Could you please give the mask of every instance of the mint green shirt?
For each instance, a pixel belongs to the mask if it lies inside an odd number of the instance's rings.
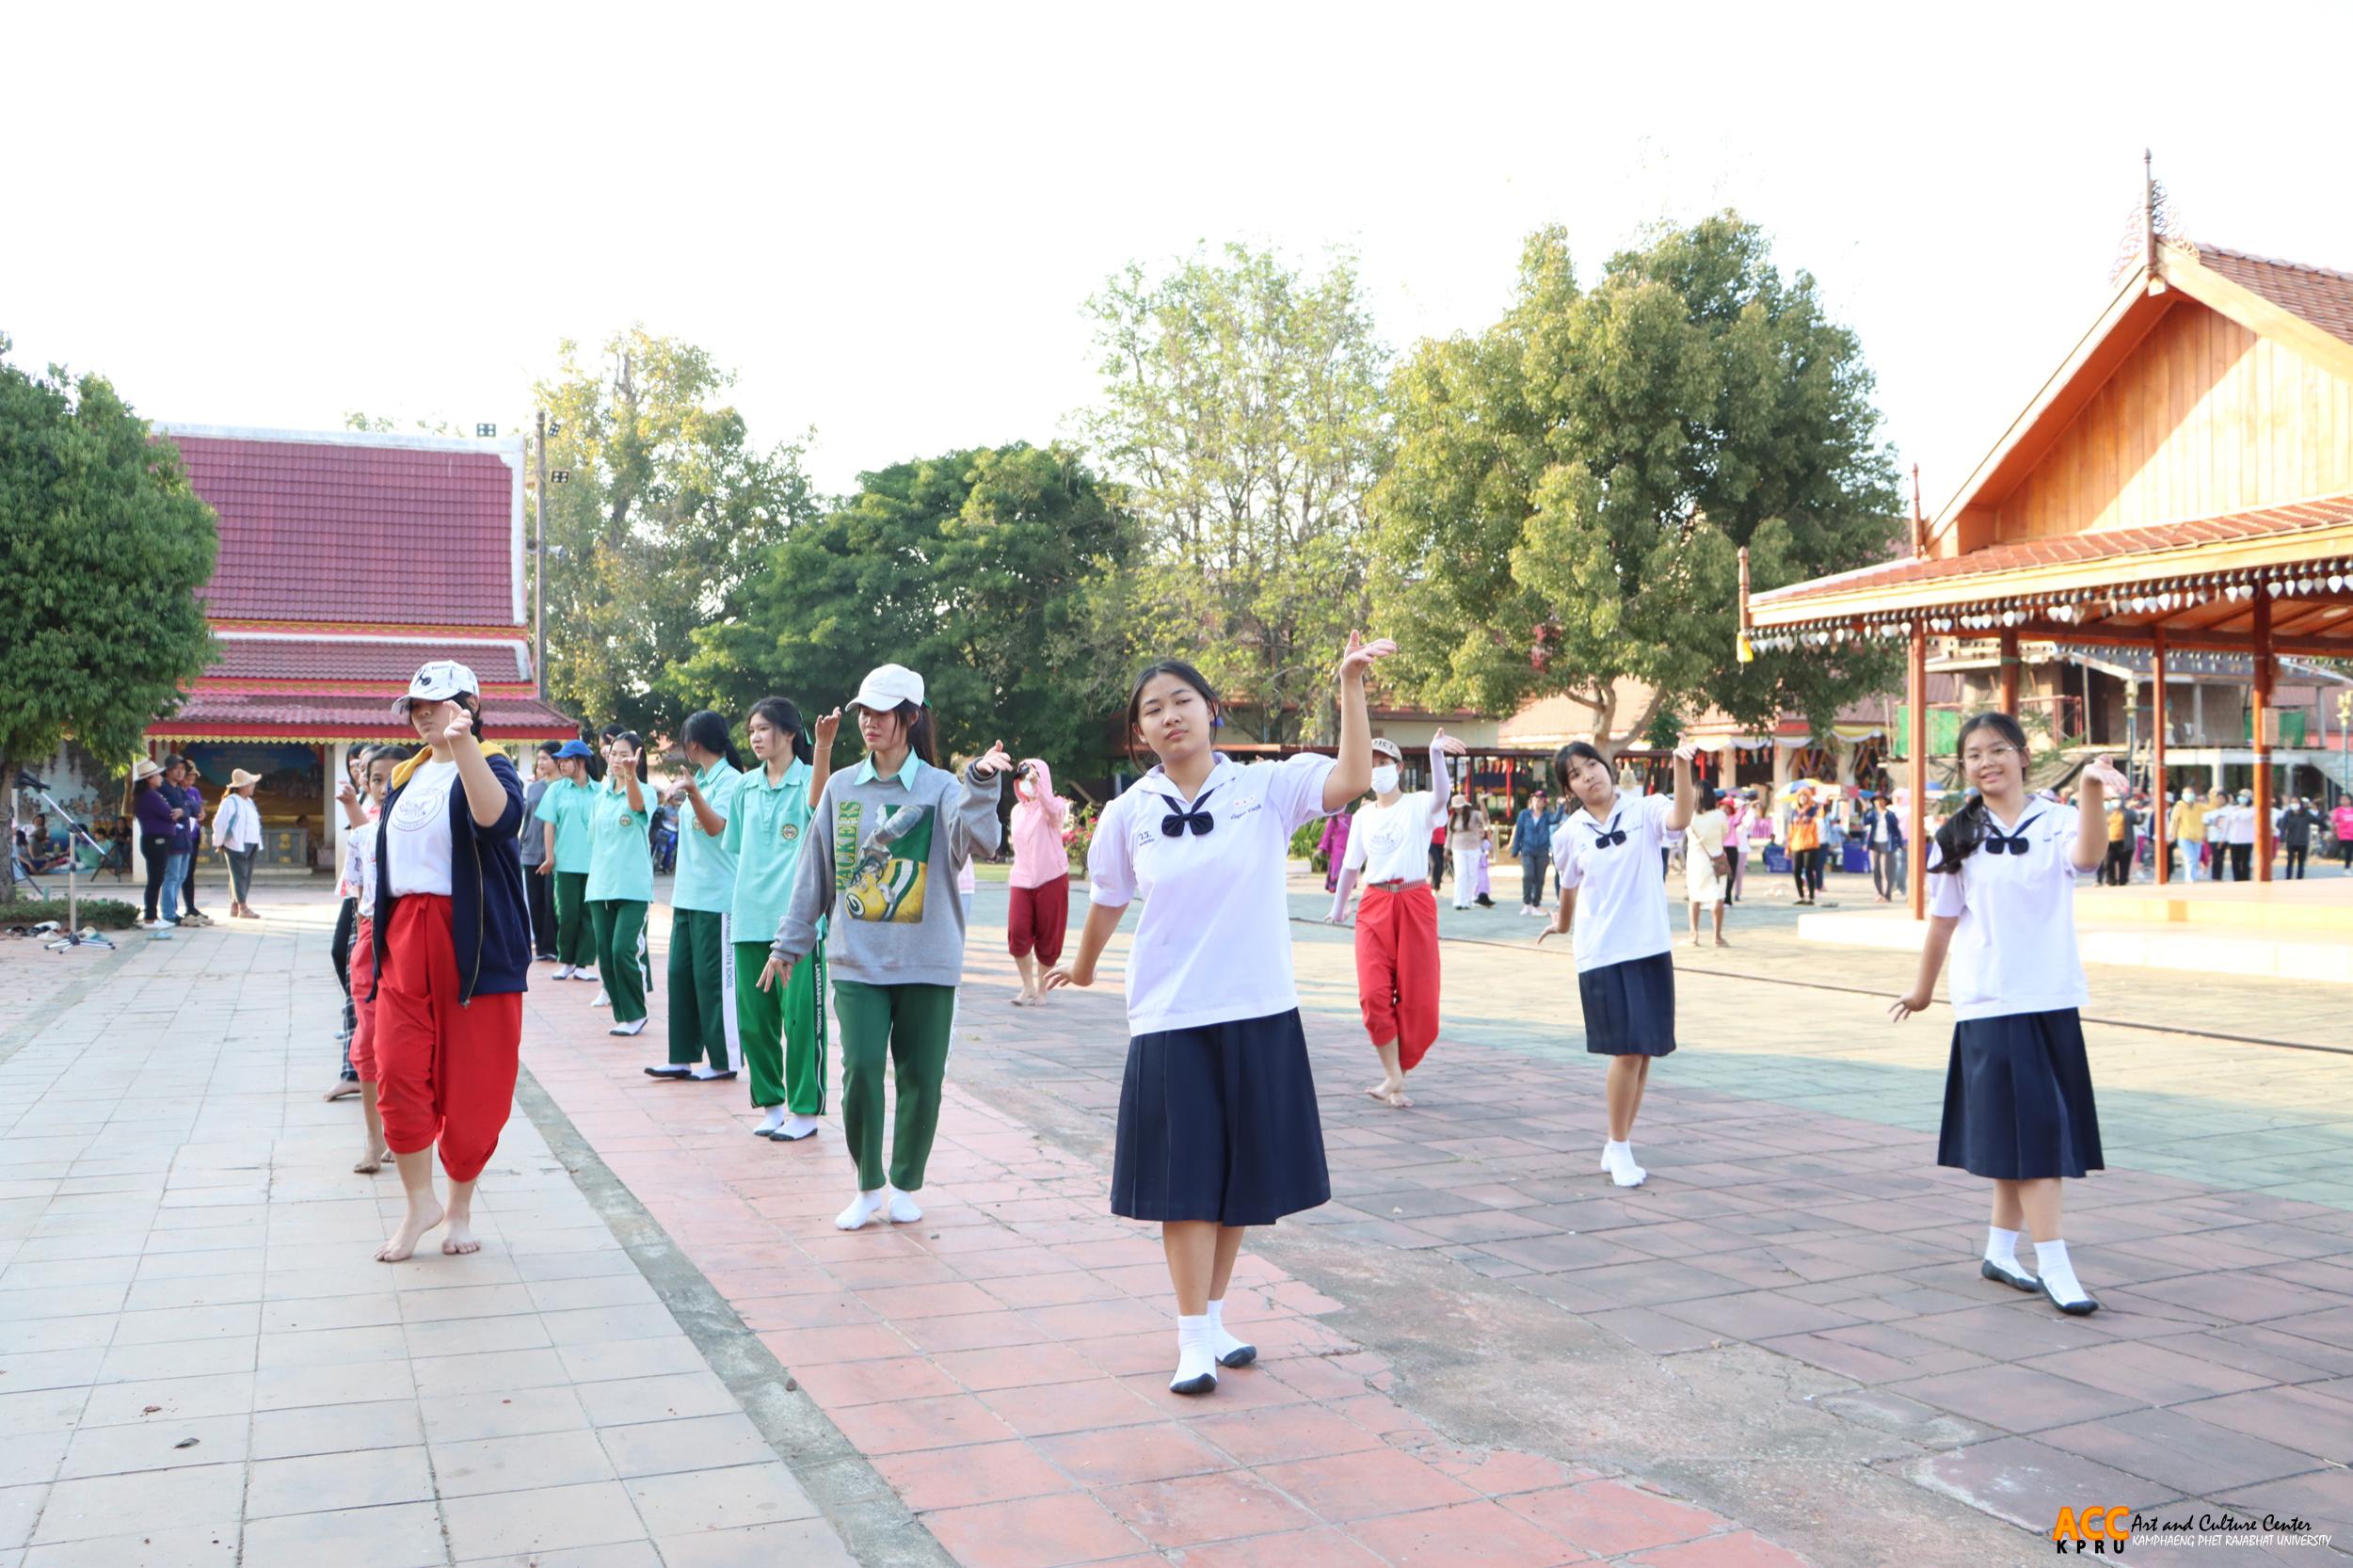
[[[722,844],[737,860],[731,920],[735,941],[772,942],[781,921],[814,809],[808,788],[813,774],[810,764],[794,758],[779,782],[772,784],[764,766],[742,774],[737,781]]]
[[[922,766],[921,760],[910,748],[904,759],[902,767],[894,776],[894,781],[904,789],[912,789],[913,783]],[[869,753],[854,775],[853,783],[859,785],[872,784],[879,776],[874,764],[872,754]]]
[[[704,833],[691,801],[681,799],[676,808],[679,820],[679,840],[672,904],[673,909],[726,913],[733,907],[738,869],[738,854],[725,843],[723,837]],[[696,782],[707,805],[723,819],[731,815],[735,781],[743,775],[721,756],[696,776]]]
[[[632,811],[627,790],[616,775],[590,791],[592,856],[585,891],[586,899],[650,903],[653,883],[649,841],[651,809],[654,804],[650,787],[640,783],[645,809]]]
[[[553,824],[555,831],[555,870],[559,872],[584,873],[592,870],[591,818],[595,786],[559,777],[543,793],[536,812],[536,821]]]

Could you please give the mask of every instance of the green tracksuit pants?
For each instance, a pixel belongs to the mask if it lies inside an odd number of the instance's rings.
[[[827,1024],[823,1005],[826,974],[823,942],[795,965],[790,983],[763,992],[757,983],[772,951],[765,942],[734,943],[736,1015],[743,1056],[749,1077],[752,1104],[761,1110],[783,1104],[793,1115],[824,1115],[829,1070]]]
[[[844,1089],[842,1100],[843,1133],[857,1167],[859,1190],[872,1192],[887,1184],[883,1156],[884,1067],[887,1057],[894,1069],[896,1103],[888,1183],[910,1193],[921,1188],[937,1125],[957,987],[933,984],[872,985],[836,979],[833,1003],[840,1027]]]
[[[588,905],[596,935],[596,953],[600,979],[610,1000],[613,1019],[619,1024],[647,1017],[647,996],[651,983],[645,931],[648,904],[633,900],[594,900]]]
[[[667,965],[669,1064],[692,1067],[706,1060],[712,1071],[735,1071],[741,1066],[734,990],[736,976],[729,938],[730,918],[725,912],[674,909]]]
[[[576,967],[590,967],[597,962],[598,951],[595,932],[585,905],[585,888],[589,873],[559,872],[552,872],[557,922],[557,952],[559,963]]]

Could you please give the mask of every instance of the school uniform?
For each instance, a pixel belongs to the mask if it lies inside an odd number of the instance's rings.
[[[2089,1001],[2073,922],[2077,809],[2034,798],[2012,827],[1987,814],[1988,836],[1950,875],[1940,871],[1942,846],[1929,845],[1929,915],[1958,920],[1949,949],[1949,993],[1956,1019],[1937,1161],[2001,1181],[2080,1176],[2104,1165],[2079,1009]]]
[[[1131,1039],[1119,1106],[1111,1197],[1112,1213],[1142,1221],[1263,1224],[1330,1200],[1329,1176],[1293,974],[1286,876],[1290,837],[1302,825],[1325,814],[1321,797],[1334,760],[1308,753],[1278,762],[1241,767],[1222,756],[1190,802],[1159,766],[1106,808],[1089,851],[1090,899],[1096,905],[1117,909],[1141,897],[1145,904],[1128,963],[1127,994]]]
[[[808,842],[814,805],[808,797],[811,765],[796,758],[774,782],[762,765],[740,776],[733,786],[722,846],[737,858],[731,921],[737,1035],[756,1108],[784,1106],[794,1115],[824,1115],[829,1068],[826,1017],[823,1004],[827,985],[823,920],[808,952],[795,966],[789,983],[762,991],[757,983],[784,918],[803,850]]]
[[[590,792],[589,834],[592,856],[584,893],[596,936],[596,962],[616,1025],[646,1017],[651,973],[645,927],[653,884],[649,841],[651,807],[650,787],[640,783],[643,808],[632,808],[625,782],[617,772]]]
[[[554,825],[554,903],[556,924],[555,952],[560,965],[584,968],[595,963],[597,952],[594,928],[586,907],[586,885],[594,862],[592,820],[598,786],[566,778],[552,782],[536,808],[536,821]]]
[[[671,1065],[689,1067],[705,1061],[714,1072],[734,1072],[741,1065],[732,946],[732,913],[738,861],[720,835],[706,834],[690,804],[681,808],[672,903],[673,918],[668,963],[668,1059]],[[728,814],[740,772],[721,757],[696,775],[696,783],[709,808],[724,819]]]
[[[1650,870],[1666,851],[1667,823],[1675,806],[1672,794],[1639,796],[1620,792],[1601,819],[1580,807],[1553,835],[1556,865],[1562,892],[1577,891],[1572,936],[1588,1053],[1662,1057],[1675,1050],[1673,942],[1660,874]]]
[[[532,926],[535,958],[541,960],[555,959],[558,935],[552,873],[541,875],[546,854],[545,834],[537,811],[548,792],[568,780],[535,777],[526,782],[524,793],[525,824],[518,837],[519,860],[525,874],[526,898]]]
[[[1426,878],[1425,834],[1447,817],[1446,797],[1431,790],[1404,793],[1386,807],[1375,801],[1359,806],[1353,814],[1342,868],[1362,886],[1354,929],[1354,951],[1361,1015],[1369,1039],[1376,1047],[1395,1039],[1401,1068],[1410,1072],[1420,1063],[1438,1034],[1441,984],[1435,899]]]

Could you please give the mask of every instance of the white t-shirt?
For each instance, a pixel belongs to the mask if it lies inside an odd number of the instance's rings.
[[[2233,845],[2250,845],[2254,842],[2257,814],[2253,807],[2243,804],[2232,806],[2226,813],[2227,824],[2227,843]]]
[[[1356,871],[1367,884],[1420,883],[1428,881],[1430,834],[1448,818],[1444,799],[1431,790],[1401,794],[1396,802],[1385,807],[1375,801],[1362,804],[1353,812],[1341,869]]]
[[[1949,951],[1949,994],[1957,1018],[1963,1020],[2084,1007],[2089,1000],[2073,923],[2073,899],[2077,876],[2072,858],[2080,819],[2074,807],[2030,799],[2013,829],[1989,819],[2009,839],[2025,838],[2025,853],[1990,853],[1991,843],[1981,843],[1966,856],[1958,874],[1942,873],[1940,845],[1928,845],[1928,913],[1934,918],[1959,918]]]
[[[1670,793],[1638,797],[1621,791],[1606,820],[1597,821],[1581,807],[1555,830],[1553,844],[1561,888],[1577,890],[1573,935],[1575,955],[1579,970],[1589,970],[1670,952],[1672,945],[1660,859],[1675,801]]]
[[[1240,766],[1222,755],[1191,807],[1158,766],[1104,809],[1089,851],[1090,900],[1096,905],[1118,908],[1141,897],[1145,904],[1128,960],[1127,989],[1131,1033],[1143,1034],[1281,1014],[1297,1008],[1286,881],[1289,840],[1300,825],[1326,815],[1321,796],[1335,760],[1305,753],[1278,762]],[[1212,818],[1209,833],[1165,835],[1162,821],[1173,814],[1203,811]]]
[[[426,894],[449,896],[452,890],[452,842],[449,817],[451,791],[457,781],[456,763],[426,760],[412,775],[384,824],[393,895]]]
[[[379,808],[376,801],[368,800],[363,808],[369,820],[360,826],[349,828],[346,834],[346,852],[342,878],[344,894],[359,901],[358,915],[363,919],[373,919],[376,894],[377,841]]]

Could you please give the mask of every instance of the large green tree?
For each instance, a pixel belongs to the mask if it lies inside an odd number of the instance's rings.
[[[561,344],[559,370],[534,389],[551,422],[548,447],[552,481],[546,500],[546,625],[550,695],[557,703],[593,722],[617,722],[648,733],[672,731],[687,711],[663,672],[691,653],[695,630],[742,614],[745,583],[776,542],[820,509],[795,444],[759,448],[725,394],[734,378],[701,348],[634,328],[612,336],[592,362],[572,341]]]
[[[1563,232],[1550,228],[1529,238],[1511,308],[1485,332],[1421,344],[1393,378],[1398,452],[1372,496],[1375,622],[1401,647],[1384,673],[1426,699],[1508,712],[1531,697],[1564,693],[1593,707],[1609,748],[1711,704],[1753,724],[1796,709],[1825,724],[1842,702],[1879,688],[1893,675],[1892,655],[1857,646],[1737,661],[1737,549],[1750,549],[1754,590],[1885,558],[1899,503],[1859,340],[1827,314],[1811,276],[1781,274],[1763,231],[1726,212],[1611,257],[1595,287],[1579,290]],[[1622,681],[1649,691],[1648,699],[1621,704]]]
[[[71,378],[56,366],[38,378],[5,360],[10,342],[0,334],[0,648],[7,649],[7,677],[0,680],[0,788],[13,819],[17,768],[45,763],[68,734],[99,758],[125,763],[150,723],[177,710],[182,684],[201,672],[213,648],[198,592],[210,578],[217,552],[216,514],[185,485],[172,443],[151,438],[148,428],[103,376]],[[0,900],[14,898],[13,878],[0,878]]]
[[[1144,526],[1145,548],[1130,581],[1129,653],[1181,656],[1193,660],[1266,740],[1329,728],[1329,680],[1348,632],[1364,621],[1365,497],[1386,453],[1383,387],[1388,362],[1346,258],[1311,279],[1273,254],[1230,245],[1219,261],[1194,256],[1157,278],[1131,264],[1090,301],[1104,374],[1103,401],[1086,416],[1087,433]]]
[[[683,707],[710,706],[739,719],[753,701],[773,692],[791,696],[808,717],[848,701],[865,672],[881,663],[903,663],[921,673],[947,749],[975,751],[995,740],[1062,765],[1095,763],[1113,732],[1105,720],[1125,697],[1117,639],[1121,568],[1133,557],[1134,528],[1069,448],[1017,445],[951,453],[862,475],[857,492],[773,546],[743,594],[743,611],[696,632],[696,656],[672,672],[666,687]]]

